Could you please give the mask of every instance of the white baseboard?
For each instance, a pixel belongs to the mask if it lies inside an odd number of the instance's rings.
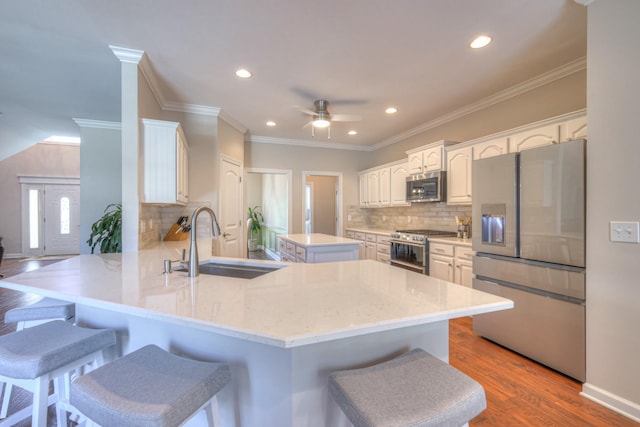
[[[593,401],[612,410],[637,422],[640,422],[640,405],[630,401],[598,387],[584,382],[583,389],[580,395]]]
[[[10,259],[25,258],[25,256],[21,253],[5,253],[3,257],[5,259]]]

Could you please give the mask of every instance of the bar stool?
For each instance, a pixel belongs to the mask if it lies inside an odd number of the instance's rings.
[[[59,426],[66,426],[66,413],[68,389],[65,381],[59,381],[65,374],[89,364],[97,365],[103,362],[102,351],[116,343],[115,330],[100,330],[78,327],[64,321],[56,320],[2,336],[0,336],[0,381],[18,386],[33,392],[33,402],[31,406],[12,414],[0,422],[0,426],[13,424],[32,415],[32,426],[45,427],[47,423],[47,407],[55,402]],[[50,380],[54,380],[54,395],[48,396]]]
[[[217,393],[231,380],[230,368],[227,364],[196,361],[169,353],[154,345],[148,345],[76,379],[71,386],[70,403],[79,412],[93,422],[103,426],[140,427],[178,426],[183,424],[204,408],[209,426],[213,426],[213,403]]]
[[[14,308],[6,312],[4,319],[5,323],[17,323],[16,330],[19,331],[27,327],[58,319],[64,320],[73,323],[75,319],[75,304],[70,302],[51,298],[45,298],[33,304],[23,307]],[[5,388],[0,409],[0,418],[4,418],[7,416],[8,408],[12,392],[12,385],[8,382],[6,386],[3,382],[0,386],[0,392]]]
[[[41,323],[48,321],[59,319],[73,322],[75,318],[75,304],[70,302],[46,297],[41,300],[33,304],[23,307],[14,308],[6,312],[4,319],[5,323],[10,323],[17,322],[16,330],[21,330],[26,327]]]
[[[382,427],[435,426],[444,427],[465,425],[486,408],[486,400],[484,390],[481,385],[458,370],[421,349],[415,349],[393,359],[367,368],[339,371],[329,374],[329,393],[352,424],[356,427]]]

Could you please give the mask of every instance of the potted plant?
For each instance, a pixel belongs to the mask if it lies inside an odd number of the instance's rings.
[[[256,251],[257,249],[258,239],[262,230],[262,223],[264,220],[263,216],[258,205],[253,208],[249,207],[248,210],[248,227],[249,231],[248,246],[249,251]]]
[[[122,209],[121,204],[110,204],[105,208],[104,215],[98,220],[92,224],[90,236],[86,243],[91,247],[91,253],[93,254],[96,246],[99,245],[100,253],[111,253],[122,252]]]

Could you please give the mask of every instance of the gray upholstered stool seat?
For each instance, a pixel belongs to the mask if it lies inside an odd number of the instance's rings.
[[[32,408],[12,414],[2,422],[10,425],[31,415],[33,426],[45,426],[47,409],[49,404],[48,387],[50,379],[56,380],[56,396],[60,404],[57,409],[59,418],[62,413],[60,408],[64,406],[65,386],[58,379],[71,371],[96,361],[102,362],[102,350],[116,343],[115,332],[111,330],[98,330],[78,327],[61,320],[56,320],[2,336],[0,336],[0,381],[19,386],[33,392],[33,403]]]
[[[445,427],[462,426],[486,408],[486,402],[484,390],[481,385],[453,367],[420,349],[415,349],[393,359],[367,368],[340,371],[330,374],[328,391],[347,417],[355,427],[375,427],[392,426],[397,427],[440,426]]]
[[[134,427],[161,426],[177,426],[185,422],[202,409],[206,409],[210,425],[212,425],[211,404],[216,395],[231,379],[230,369],[227,364],[197,361],[178,356],[167,352],[154,345],[149,345],[118,359],[76,379],[71,386],[70,402],[75,408],[92,421],[104,426]]]
[[[5,323],[18,322],[23,322],[56,319],[61,319],[65,320],[74,318],[75,314],[75,304],[70,302],[51,298],[45,298],[28,306],[15,308],[6,312],[4,319]]]
[[[27,327],[32,326],[49,321],[58,319],[73,322],[75,318],[75,304],[70,302],[51,298],[44,298],[39,301],[28,306],[15,308],[10,310],[5,313],[5,323],[10,323],[17,322],[16,330],[19,331]],[[8,383],[2,396],[2,401],[0,409],[0,418],[5,418],[8,412],[8,408],[12,392],[12,385]],[[3,383],[0,387],[0,392],[4,385]]]

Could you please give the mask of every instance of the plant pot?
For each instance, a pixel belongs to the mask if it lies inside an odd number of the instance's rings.
[[[248,249],[251,253],[252,252],[257,250],[257,239],[248,239]]]

